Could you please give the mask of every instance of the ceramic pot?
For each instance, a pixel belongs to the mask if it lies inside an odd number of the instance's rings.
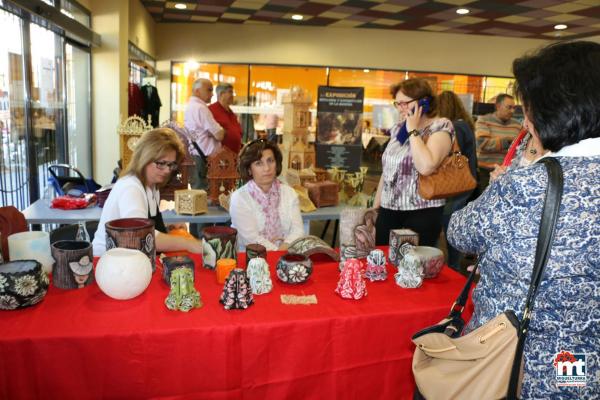
[[[37,260],[19,260],[0,264],[0,310],[12,310],[29,306],[39,303],[44,297],[47,292],[49,282],[47,274],[42,270],[42,266]]]
[[[203,239],[203,264],[205,268],[211,269],[215,269],[217,260],[227,258],[237,260],[237,230],[231,227],[219,226],[211,226],[202,229]]]
[[[51,255],[49,233],[41,231],[29,231],[25,232],[15,233],[8,236],[8,243],[10,259],[11,261],[22,260],[29,260],[34,259],[41,263],[43,271],[48,274],[52,272],[52,268],[54,261]]]
[[[407,252],[404,258],[416,259],[420,264],[420,266],[423,270],[424,278],[427,279],[435,278],[441,270],[444,264],[444,256],[441,250],[433,247],[423,246],[415,246],[413,249]],[[398,268],[400,269],[402,265],[402,260]]]
[[[63,289],[76,289],[85,287],[93,282],[93,251],[91,243],[85,241],[66,240],[53,243],[51,247],[55,263],[52,282],[54,286]]]
[[[117,247],[138,250],[145,254],[149,258],[153,273],[156,268],[156,253],[155,242],[154,221],[150,219],[140,218],[124,218],[110,221],[105,224],[106,236],[106,249],[109,250]]]
[[[282,281],[287,283],[296,284],[305,282],[312,272],[313,268],[311,260],[303,254],[295,254],[285,253],[279,260],[276,267],[277,277]]]
[[[255,243],[251,244],[246,245],[246,266],[248,266],[251,259],[259,257],[263,259],[266,259],[267,253],[265,246]]]
[[[102,255],[96,266],[95,277],[99,287],[105,294],[112,298],[119,300],[125,300],[133,298],[141,294],[149,286],[152,276],[152,271],[150,262],[145,254],[138,250],[122,248],[113,248]]]

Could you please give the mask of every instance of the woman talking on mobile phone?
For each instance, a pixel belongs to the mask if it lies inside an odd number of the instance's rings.
[[[375,197],[374,205],[379,211],[376,227],[376,245],[388,245],[390,229],[408,228],[419,234],[419,245],[435,246],[441,230],[441,220],[445,200],[428,200],[421,197],[418,192],[418,175],[430,175],[435,171],[449,153],[454,139],[454,129],[450,120],[437,117],[436,99],[432,89],[427,81],[416,78],[406,80],[392,86],[391,91],[395,105],[401,116],[401,121],[391,129],[391,138],[382,157],[382,173]]]

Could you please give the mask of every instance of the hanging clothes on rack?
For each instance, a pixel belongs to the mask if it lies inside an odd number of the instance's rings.
[[[157,89],[150,82],[146,82],[141,88],[142,93],[144,102],[142,113],[143,118],[147,119],[150,114],[151,120],[151,125],[154,127],[158,127],[159,123],[159,111],[162,104],[159,97]]]
[[[128,116],[132,116],[135,115],[142,116],[142,112],[144,104],[144,99],[140,87],[136,84],[129,81],[128,96]]]

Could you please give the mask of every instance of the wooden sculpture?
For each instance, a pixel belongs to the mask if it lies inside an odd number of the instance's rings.
[[[224,146],[207,158],[208,162],[208,170],[207,174],[208,184],[208,197],[212,204],[219,204],[219,195],[223,193],[227,193],[235,190],[237,181],[239,179],[238,166],[238,159],[237,154],[232,151],[228,148]]]

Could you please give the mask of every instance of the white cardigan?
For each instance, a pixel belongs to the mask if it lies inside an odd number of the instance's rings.
[[[265,221],[265,216],[261,207],[258,202],[254,200],[248,191],[246,184],[234,192],[231,197],[229,211],[231,218],[233,228],[237,229],[238,233],[237,238],[239,251],[245,251],[246,244],[258,243],[264,246],[269,251],[278,249],[276,245],[264,237],[259,233],[264,229]],[[304,236],[304,232],[303,223],[300,210],[298,197],[294,189],[287,185],[282,183],[280,187],[280,192],[279,215],[284,236],[284,242],[288,244],[300,237]]]

